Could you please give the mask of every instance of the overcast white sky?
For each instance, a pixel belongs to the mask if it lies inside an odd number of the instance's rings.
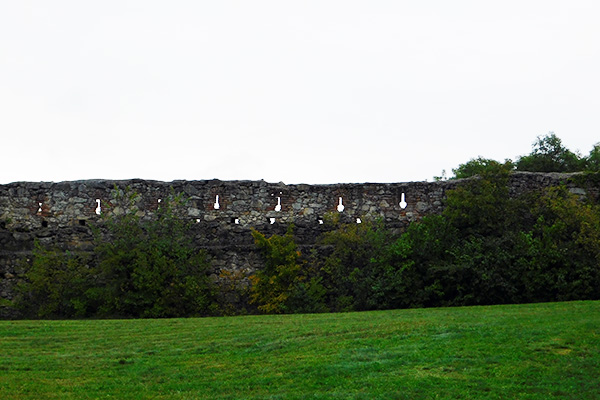
[[[486,1],[477,0],[385,1],[258,1],[69,1],[1,1],[0,7],[0,182],[139,178],[160,180],[189,179],[258,179],[289,183],[388,182],[427,180],[477,156],[501,160],[529,153],[536,137],[554,131],[571,150],[587,154],[600,138],[600,0]]]

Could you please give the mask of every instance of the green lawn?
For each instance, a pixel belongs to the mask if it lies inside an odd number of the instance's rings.
[[[506,306],[404,310],[338,314],[228,317],[196,319],[55,321],[0,321],[0,399],[76,399],[99,398],[138,399],[154,398],[211,399],[470,399],[476,398],[503,399],[600,399],[600,301]]]

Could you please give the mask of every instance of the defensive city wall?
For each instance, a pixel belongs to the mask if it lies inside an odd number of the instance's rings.
[[[446,192],[460,184],[460,180],[431,182],[341,184],[321,185],[270,183],[263,181],[227,181],[213,180],[164,182],[135,179],[131,180],[93,180],[58,182],[19,182],[0,185],[0,298],[11,298],[13,286],[20,273],[20,260],[29,258],[36,238],[41,244],[57,246],[66,250],[91,250],[93,236],[90,226],[98,223],[103,213],[124,213],[116,200],[116,193],[128,190],[139,194],[135,207],[140,218],[152,218],[162,200],[173,194],[181,194],[188,199],[179,217],[191,221],[194,242],[200,248],[206,249],[211,257],[216,278],[225,270],[247,276],[260,266],[259,256],[255,253],[250,230],[254,228],[267,235],[284,233],[291,222],[295,225],[294,234],[301,248],[305,250],[315,245],[316,238],[328,228],[323,222],[328,213],[339,214],[342,222],[355,223],[378,219],[382,220],[389,229],[397,233],[402,232],[409,223],[430,214],[439,214],[443,209]],[[573,193],[598,198],[598,184],[576,184],[570,177],[574,174],[516,172],[510,179],[510,195],[515,196],[532,190],[565,183]]]

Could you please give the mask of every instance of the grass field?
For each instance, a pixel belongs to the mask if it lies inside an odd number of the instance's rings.
[[[600,399],[600,301],[506,306],[406,310],[337,314],[229,317],[196,319],[52,321],[0,321],[0,399],[76,399],[99,398],[135,399],[158,398],[197,399],[477,399]]]

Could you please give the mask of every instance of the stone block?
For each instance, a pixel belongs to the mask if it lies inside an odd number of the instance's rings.
[[[200,210],[196,208],[188,208],[188,215],[192,217],[196,217],[200,216]]]
[[[587,193],[585,189],[574,187],[576,188],[571,188],[570,187],[569,192],[576,195],[583,196],[587,195]]]
[[[420,212],[423,212],[428,210],[429,209],[429,205],[425,202],[419,201],[416,205],[416,210]]]

